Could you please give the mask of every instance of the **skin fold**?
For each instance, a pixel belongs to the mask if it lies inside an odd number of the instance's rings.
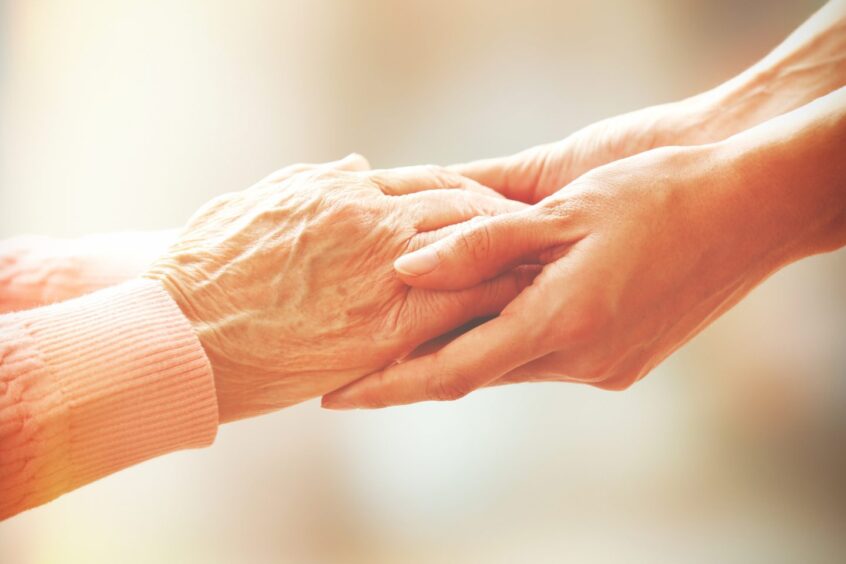
[[[846,244],[846,87],[717,144],[659,148],[597,168],[530,208],[473,223],[430,246],[396,261],[397,272],[411,287],[448,290],[470,288],[521,263],[540,263],[543,269],[534,282],[503,310],[500,316],[454,339],[441,348],[374,374],[323,398],[325,408],[378,407],[427,400],[453,400],[490,383],[550,380],[580,382],[615,391],[629,387],[778,269],[803,257],[836,249]]]

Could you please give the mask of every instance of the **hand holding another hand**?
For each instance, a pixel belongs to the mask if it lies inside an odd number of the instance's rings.
[[[315,167],[293,175],[287,169],[248,189],[218,197],[195,214],[178,240],[146,275],[162,281],[193,325],[212,364],[218,396],[221,421],[237,419],[284,407],[328,392],[398,360],[424,342],[480,316],[496,314],[530,282],[530,274],[514,271],[471,289],[447,293],[409,288],[395,276],[391,263],[406,251],[416,250],[450,233],[453,225],[477,216],[516,211],[524,207],[453,173],[426,166],[370,172],[364,159],[354,158],[340,167]]]
[[[457,399],[477,388],[498,383],[545,380],[582,382],[609,389],[625,389],[679,346],[716,310],[735,298],[746,270],[741,264],[755,265],[753,249],[740,253],[719,240],[721,225],[734,219],[715,215],[716,206],[708,205],[708,159],[700,150],[659,150],[596,170],[527,210],[478,221],[459,232],[395,262],[399,276],[412,287],[451,290],[469,288],[520,264],[541,263],[543,270],[534,283],[504,309],[500,316],[454,339],[440,350],[391,367],[325,397],[324,407],[378,407],[430,399],[447,400]]]
[[[494,189],[512,199],[534,204],[549,196],[590,170],[658,147],[699,145],[718,142],[802,106],[843,86],[846,82],[846,2],[828,2],[765,57],[729,80],[711,89],[682,100],[648,107],[595,122],[559,141],[530,148],[513,155],[456,165],[451,169]]]
[[[597,168],[531,207],[509,214],[478,220],[426,248],[398,259],[395,266],[403,281],[416,288],[453,290],[469,288],[521,264],[541,264],[542,272],[498,317],[456,338],[440,349],[391,367],[324,397],[325,408],[379,407],[425,400],[456,400],[479,387],[497,383],[548,380],[581,382],[607,389],[626,389],[782,266],[810,254],[836,249],[846,243],[846,201],[843,190],[843,141],[846,122],[846,92],[845,88],[716,145],[659,148]]]

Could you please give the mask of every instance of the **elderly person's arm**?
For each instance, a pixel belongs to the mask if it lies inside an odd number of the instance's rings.
[[[180,229],[89,234],[74,238],[63,238],[43,236],[17,236],[0,241],[0,313],[19,311],[59,302],[133,279],[139,276],[177,240]],[[369,169],[369,162],[360,155],[353,153],[340,160],[321,164],[294,164],[277,171],[265,180],[281,181],[297,173],[320,168],[355,171]]]
[[[70,299],[138,277],[176,240],[178,229],[157,231],[140,231],[91,234],[75,238],[63,238],[43,236],[18,236],[0,241],[0,313],[19,311]]]
[[[219,424],[277,409],[318,396],[398,360],[424,342],[476,318],[496,313],[531,281],[532,271],[515,271],[471,290],[445,293],[409,289],[393,274],[392,261],[451,232],[452,225],[474,217],[513,211],[521,207],[460,176],[423,166],[393,171],[354,172],[320,168],[280,179],[277,174],[249,189],[216,198],[194,215],[175,243],[140,278],[69,301],[0,317],[0,518],[7,517],[135,463],[171,451],[211,444]]]
[[[159,283],[135,280],[73,300],[29,311],[0,316],[0,519],[45,502],[86,483],[146,459],[177,449],[205,446],[214,440],[218,423],[217,402],[211,368],[202,347],[183,314]]]

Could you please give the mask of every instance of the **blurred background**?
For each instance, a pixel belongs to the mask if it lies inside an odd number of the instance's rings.
[[[222,427],[214,448],[168,455],[103,480],[0,524],[0,560],[3,564],[68,562],[354,562],[845,562],[846,545],[846,251],[806,260],[781,272],[634,388],[618,394],[570,385],[540,384],[488,390],[449,405],[428,404],[373,412],[324,412],[315,401],[268,416]],[[507,153],[557,138],[602,117],[691,95],[728,78],[766,53],[823,3],[812,1],[663,0],[568,2],[558,0],[154,1],[0,0],[0,238],[26,232],[70,237],[88,232],[180,226],[200,204],[219,193],[242,188],[287,163],[327,161],[358,150],[377,168],[424,162],[446,163]]]

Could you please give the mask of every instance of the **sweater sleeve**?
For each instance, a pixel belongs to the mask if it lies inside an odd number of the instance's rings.
[[[152,262],[164,252],[177,236],[178,229],[158,231],[134,231],[92,234],[76,238],[60,238],[41,236],[20,236],[0,240],[0,313],[24,310],[73,298],[135,278],[147,270]]]
[[[210,364],[187,319],[160,284],[146,280],[135,280],[79,298],[25,312],[0,316],[0,520],[46,502],[83,485],[139,462],[176,450],[207,446],[213,442],[218,424],[217,403]]]

